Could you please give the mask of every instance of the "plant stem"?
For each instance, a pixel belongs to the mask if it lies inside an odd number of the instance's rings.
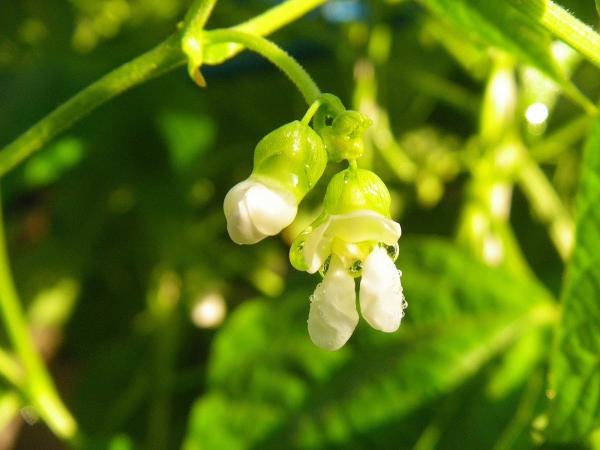
[[[0,374],[8,381],[13,385],[18,388],[22,387],[22,372],[21,368],[18,363],[6,350],[0,348]]]
[[[114,70],[90,85],[65,102],[33,126],[0,152],[0,176],[5,174],[19,163],[41,148],[56,135],[76,122],[93,110],[110,99],[130,88],[165,72],[183,63],[183,56],[179,44],[179,35],[175,34],[156,47]]]
[[[0,178],[28,157],[45,146],[52,138],[75,123],[96,108],[114,97],[135,86],[184,64],[185,58],[180,43],[182,34],[178,31],[156,47],[115,69],[75,95],[46,116],[9,144],[0,151]],[[261,35],[266,35],[295,20],[326,1],[327,0],[289,0],[244,23],[238,25],[236,29]],[[200,32],[197,27],[203,26],[207,19],[216,0],[198,0],[192,6],[185,22],[190,32]],[[230,58],[243,49],[243,46],[235,45],[225,57],[219,52],[221,57],[220,62]]]
[[[543,9],[539,6],[540,2],[517,0],[510,0],[515,6],[525,12],[536,21],[540,22],[544,27],[577,50],[596,66],[600,68],[600,35],[594,31],[591,27],[582,22],[562,7],[552,1],[548,1]]]
[[[571,216],[564,206],[556,191],[542,170],[526,151],[522,150],[523,160],[519,166],[518,182],[524,193],[528,199],[534,211],[542,221],[549,226],[549,234],[559,254],[563,260],[567,260],[573,250],[575,226]]]
[[[564,125],[560,128],[547,136],[541,141],[531,146],[530,151],[532,157],[539,162],[546,162],[555,159],[583,138],[590,129],[593,121],[589,116],[581,116]]]
[[[195,0],[189,8],[184,21],[184,29],[203,29],[212,12],[217,0]]]
[[[69,440],[75,439],[77,434],[77,424],[61,400],[40,355],[37,351],[29,331],[27,321],[16,291],[10,270],[3,225],[2,213],[0,204],[0,309],[8,336],[24,368],[24,376],[23,385],[26,394],[38,413],[57,436]]]
[[[301,120],[301,122],[305,125],[309,125],[310,122],[317,111],[321,106],[322,105],[322,101],[320,99],[316,99],[308,109],[307,111]]]
[[[235,30],[262,36],[265,36],[276,30],[282,26],[293,21],[308,12],[325,3],[328,0],[289,0],[272,8],[264,13],[249,20],[233,27],[234,31]],[[203,57],[203,63],[209,65],[219,64],[232,57],[243,50],[244,46],[239,44],[227,45],[221,43],[215,51],[209,48],[205,49]],[[202,30],[190,27],[185,30],[186,35],[199,35]]]
[[[308,105],[312,105],[317,100],[322,93],[314,81],[306,71],[295,59],[282,49],[272,42],[260,36],[241,31],[234,29],[224,29],[222,30],[214,30],[205,32],[202,40],[209,44],[226,43],[239,43],[251,50],[257,52],[278,67],[285,73],[301,92]]]

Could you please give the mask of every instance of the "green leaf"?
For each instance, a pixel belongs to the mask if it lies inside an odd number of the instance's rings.
[[[312,345],[306,331],[309,292],[298,290],[278,300],[257,300],[246,303],[237,310],[219,334],[213,347],[208,372],[208,393],[196,403],[190,422],[185,450],[217,448],[239,449],[256,448],[280,448],[283,441],[287,448],[315,448],[348,447],[356,437],[365,435],[403,417],[427,403],[457,388],[527,331],[548,320],[553,311],[547,292],[539,286],[496,269],[491,269],[473,260],[455,247],[436,240],[403,241],[400,261],[409,309],[399,333],[387,334],[372,330],[362,322],[348,344],[339,352],[326,352]],[[393,441],[397,449],[411,444],[406,436]]]
[[[550,50],[551,36],[541,24],[515,6],[505,1],[473,0],[422,0],[422,2],[441,18],[448,20],[476,40],[488,45],[503,49],[520,60],[536,67],[555,80],[562,81],[564,78],[553,61]],[[546,6],[546,0],[527,0],[537,8],[541,16]]]
[[[547,438],[553,442],[580,442],[588,437],[593,430],[600,428],[600,256],[597,252],[600,248],[600,209],[598,205],[600,198],[600,120],[597,120],[585,148],[578,197],[576,225],[576,238],[574,252],[568,267],[562,294],[564,312],[558,333],[558,346],[552,362],[550,388],[556,395],[550,405]]]

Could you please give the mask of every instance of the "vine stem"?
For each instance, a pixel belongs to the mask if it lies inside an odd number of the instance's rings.
[[[582,22],[564,8],[550,0],[541,7],[541,2],[534,2],[526,0],[510,0],[516,7],[521,9],[535,20],[540,22],[544,27],[577,50],[596,66],[600,68],[600,35],[594,31],[591,27]]]
[[[258,53],[267,59],[282,70],[298,88],[309,106],[316,102],[321,95],[321,91],[311,77],[301,65],[289,54],[272,42],[260,36],[233,29],[224,29],[220,30],[212,30],[204,33],[203,38],[208,45],[212,44],[227,43],[236,43],[241,44],[249,49]]]
[[[318,99],[312,103],[305,114],[301,120],[301,123],[308,126],[313,117],[321,106],[322,104],[322,99]]]
[[[67,440],[74,440],[77,436],[77,423],[62,402],[40,355],[37,351],[28,327],[27,320],[16,291],[10,270],[3,223],[2,208],[0,203],[0,309],[8,336],[24,369],[23,388],[28,398],[32,403],[38,413],[57,436]]]
[[[184,20],[184,29],[203,29],[215,5],[217,0],[195,0],[190,7]]]
[[[20,366],[16,360],[4,349],[0,348],[0,374],[9,382],[13,385],[18,388],[22,388],[22,371]]]
[[[180,46],[183,33],[200,32],[209,15],[216,0],[199,0],[192,5],[184,23],[183,29],[172,35],[154,48],[119,67],[82,90],[39,121],[0,151],[0,177],[4,175],[34,153],[40,150],[54,137],[78,121],[99,106],[116,96],[133,87],[182,65],[185,63],[185,56]],[[327,0],[289,0],[235,27],[239,30],[260,35],[266,35],[297,19]],[[244,47],[239,45],[225,56],[223,60],[230,58]]]
[[[3,149],[0,153],[0,176],[4,175],[22,161],[43,147],[48,141],[96,108],[112,98],[130,88],[169,70],[181,64],[183,60],[179,44],[179,36],[175,34],[154,48],[114,70],[90,85],[62,104]]]

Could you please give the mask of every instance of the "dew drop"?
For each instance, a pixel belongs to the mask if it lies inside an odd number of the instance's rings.
[[[326,277],[325,276],[329,268],[331,260],[331,254],[325,261],[319,270],[319,274],[320,273],[322,277]]]
[[[308,267],[304,257],[304,248],[306,243],[306,239],[312,230],[312,226],[307,228],[295,238],[290,249],[289,254],[289,258],[291,263],[294,268],[300,271],[305,271]]]
[[[360,276],[363,268],[363,265],[361,260],[355,260],[349,269],[350,274],[354,277]]]
[[[398,243],[391,245],[382,244],[379,245],[386,249],[387,253],[392,260],[394,261],[398,258],[399,252],[399,247]]]

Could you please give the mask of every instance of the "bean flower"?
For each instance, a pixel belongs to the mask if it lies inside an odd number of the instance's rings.
[[[406,307],[401,284],[401,274],[393,263],[398,253],[397,243],[401,233],[400,225],[390,218],[390,195],[384,183],[374,173],[367,170],[351,167],[334,176],[326,191],[323,213],[310,227],[298,236],[292,246],[290,253],[290,260],[295,268],[312,273],[320,271],[324,277],[311,296],[308,323],[309,336],[316,345],[327,350],[337,350],[347,342],[359,321],[356,305],[355,278],[361,277],[359,285],[359,305],[363,318],[375,329],[386,332],[392,332],[398,329]]]
[[[385,332],[393,332],[399,328],[406,306],[401,283],[401,273],[395,266],[401,232],[400,225],[390,218],[390,191],[374,172],[358,168],[356,161],[364,152],[363,134],[372,122],[359,112],[346,110],[338,98],[330,94],[323,94],[301,121],[294,121],[269,133],[256,146],[252,173],[247,179],[234,186],[225,197],[224,206],[228,232],[232,240],[239,244],[254,244],[269,236],[276,235],[293,222],[300,202],[322,176],[328,161],[338,163],[347,160],[349,167],[335,175],[327,186],[321,215],[295,239],[290,250],[290,261],[295,268],[312,274],[318,272],[324,277],[310,297],[308,329],[311,340],[325,350],[338,350],[349,340],[359,321],[356,284],[358,279],[358,303],[362,316],[373,328]],[[314,115],[312,129],[309,125],[311,111]]]
[[[227,221],[227,230],[232,240],[238,244],[254,244],[269,236],[277,234],[295,219],[299,202],[321,177],[327,163],[327,154],[320,136],[309,126],[298,121],[294,121],[279,128],[266,135],[256,146],[252,173],[249,178],[235,185],[227,194],[224,201],[224,211]]]

